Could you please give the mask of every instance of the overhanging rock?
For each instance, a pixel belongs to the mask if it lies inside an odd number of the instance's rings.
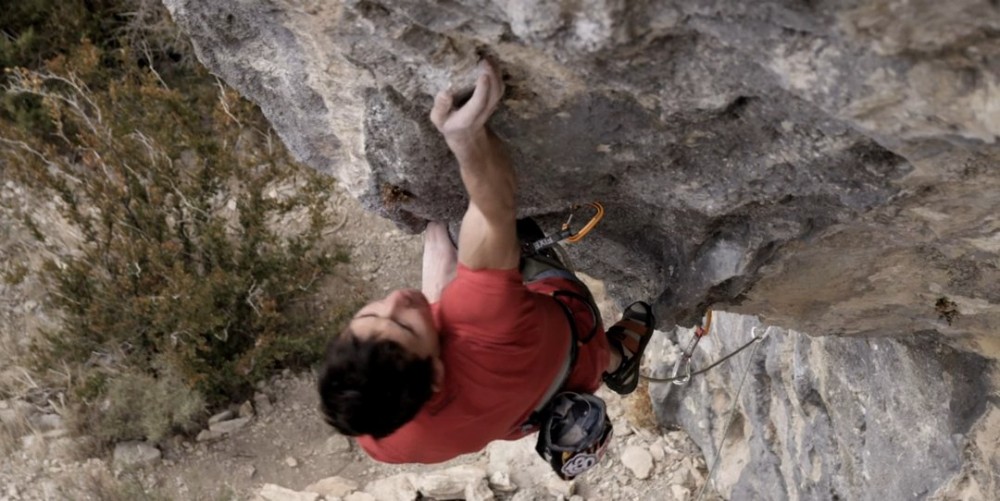
[[[177,22],[190,34],[202,61],[262,108],[293,152],[313,167],[336,176],[364,204],[416,232],[427,219],[459,219],[465,201],[454,163],[426,118],[434,93],[449,84],[465,89],[479,54],[498,58],[509,87],[505,103],[491,124],[508,143],[520,177],[520,210],[552,228],[571,204],[600,199],[609,211],[603,225],[573,250],[575,264],[604,281],[615,298],[655,300],[662,327],[694,324],[708,306],[762,316],[769,323],[820,336],[891,336],[903,352],[935,354],[921,338],[992,361],[1000,355],[1000,172],[1000,7],[988,0],[823,2],[694,0],[670,2],[623,1],[458,0],[449,2],[244,0],[239,2],[164,0]],[[971,384],[986,397],[997,387],[985,370]],[[806,493],[811,477],[803,475],[787,482],[791,491]],[[786,477],[804,466],[784,464]],[[817,347],[851,340],[817,341]]]

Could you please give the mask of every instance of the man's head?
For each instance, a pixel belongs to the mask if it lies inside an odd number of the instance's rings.
[[[327,422],[346,435],[370,435],[380,438],[388,435],[410,420],[440,387],[444,372],[440,357],[439,336],[433,322],[429,302],[419,290],[395,290],[384,298],[365,305],[349,322],[346,328],[329,343],[319,382],[322,407]]]

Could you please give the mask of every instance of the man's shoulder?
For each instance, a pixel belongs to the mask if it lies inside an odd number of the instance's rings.
[[[438,305],[440,328],[467,331],[477,331],[488,325],[509,325],[529,303],[530,292],[522,285],[520,272],[516,269],[499,270],[495,269],[471,269],[460,265],[456,277],[442,292]]]
[[[526,288],[533,292],[546,295],[552,295],[560,291],[565,291],[579,294],[588,295],[589,291],[585,284],[578,280],[560,276],[553,276],[527,283]]]
[[[462,403],[454,398],[458,395],[452,392],[451,397],[446,396],[436,401],[431,401],[408,423],[389,436],[382,439],[376,439],[367,436],[358,438],[358,443],[367,454],[378,461],[389,463],[436,463],[446,461],[464,453],[471,452],[482,447],[482,437],[477,434],[469,435],[470,416],[461,417]]]

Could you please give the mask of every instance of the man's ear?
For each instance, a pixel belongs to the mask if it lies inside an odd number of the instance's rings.
[[[433,357],[432,362],[433,368],[432,391],[435,393],[440,392],[443,388],[445,369],[442,359],[439,357]]]

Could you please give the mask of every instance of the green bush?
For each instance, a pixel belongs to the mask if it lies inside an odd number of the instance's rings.
[[[110,380],[98,405],[99,412],[83,413],[80,417],[90,421],[77,424],[81,428],[90,430],[96,439],[107,442],[132,439],[159,441],[169,437],[173,431],[194,431],[205,416],[205,401],[199,393],[189,388],[167,368],[155,377],[145,373],[125,374]]]
[[[5,36],[0,37],[0,67],[36,67],[46,61],[63,53],[85,38],[106,42],[110,47],[117,44],[118,38],[111,33],[124,27],[119,17],[128,11],[139,7],[142,2],[126,2],[111,0],[82,1],[50,0],[21,0],[6,3],[0,11],[0,20]]]
[[[20,51],[33,51],[49,59],[33,68],[6,68],[5,110],[0,113],[0,157],[7,179],[58,198],[62,218],[80,234],[79,246],[72,249],[49,248],[56,256],[45,268],[53,303],[63,314],[61,330],[46,333],[35,348],[34,368],[40,373],[58,365],[72,375],[68,389],[81,408],[81,420],[88,432],[108,441],[144,436],[157,441],[172,430],[187,430],[204,409],[247,398],[255,382],[284,367],[307,367],[318,359],[330,327],[355,305],[334,305],[326,319],[306,314],[317,286],[347,254],[323,243],[332,180],[293,163],[257,109],[197,67],[167,66],[154,70],[152,53],[137,55],[128,43],[80,38],[75,45],[47,51],[22,32],[16,45],[0,45],[2,60],[27,59]],[[43,223],[24,210],[20,219],[39,239],[47,240]],[[104,15],[117,4],[109,1],[88,12],[81,3],[67,2],[83,9],[85,16]],[[72,26],[103,26],[113,39],[119,31],[87,18]],[[49,35],[62,44],[74,37]]]

